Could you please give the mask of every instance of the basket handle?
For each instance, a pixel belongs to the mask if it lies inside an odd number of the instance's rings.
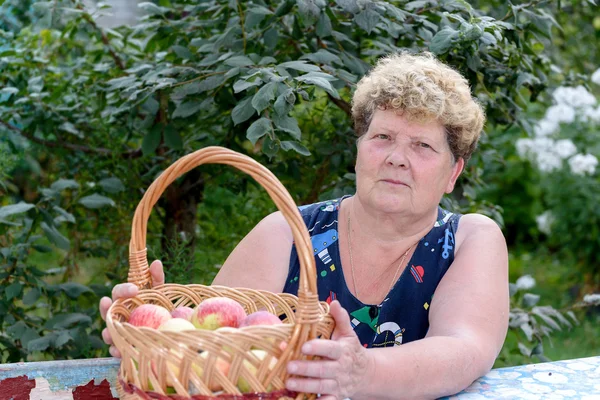
[[[298,295],[301,309],[303,304],[313,310],[318,307],[318,294],[316,282],[316,269],[311,240],[306,226],[294,201],[289,193],[275,175],[265,167],[250,157],[226,148],[215,146],[211,146],[198,150],[179,159],[169,167],[151,184],[138,205],[134,214],[129,252],[130,269],[128,275],[128,281],[135,284],[142,289],[151,287],[151,278],[146,250],[146,241],[147,223],[152,209],[166,188],[176,179],[192,169],[203,164],[225,164],[233,166],[253,177],[268,193],[291,227],[300,263],[300,271]]]

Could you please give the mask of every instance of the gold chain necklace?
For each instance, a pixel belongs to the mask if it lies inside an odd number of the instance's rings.
[[[356,284],[354,268],[350,236],[350,214],[348,211],[347,226],[347,231],[348,247],[350,258],[351,271],[353,284],[355,292],[355,297],[358,298],[359,294]],[[386,295],[390,292],[396,282],[397,276],[401,268],[404,264],[404,262],[413,245],[411,245],[404,254],[400,262],[392,280],[389,288]]]

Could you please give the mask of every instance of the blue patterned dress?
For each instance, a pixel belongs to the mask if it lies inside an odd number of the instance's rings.
[[[352,294],[346,284],[341,266],[338,236],[338,217],[340,204],[344,198],[298,207],[308,228],[314,249],[317,273],[317,282],[320,300],[330,302],[336,298],[349,313],[352,325],[363,346],[368,348],[393,346],[424,338],[429,327],[428,314],[432,297],[439,283],[454,260],[455,235],[461,215],[452,213],[438,207],[438,218],[433,227],[419,242],[410,260],[386,298],[379,304],[364,304]],[[290,260],[288,276],[283,291],[296,295],[298,290],[299,270],[299,262],[295,246],[293,246]]]

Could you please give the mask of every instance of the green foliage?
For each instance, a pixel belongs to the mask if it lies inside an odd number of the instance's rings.
[[[42,197],[35,205],[23,202],[0,207],[0,314],[0,331],[4,332],[0,340],[1,362],[15,362],[23,360],[31,360],[97,357],[103,353],[103,343],[100,337],[97,303],[100,295],[106,295],[111,290],[101,285],[85,285],[65,280],[68,268],[47,264],[40,268],[30,263],[31,254],[50,254],[61,249],[67,251],[71,248],[71,241],[64,234],[64,227],[76,223],[75,216],[63,208],[67,202],[61,195],[62,190],[75,190],[79,188],[75,181],[59,180],[49,188],[42,189]]]

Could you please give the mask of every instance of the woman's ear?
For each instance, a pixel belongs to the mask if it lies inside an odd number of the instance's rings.
[[[456,182],[463,170],[465,165],[464,159],[461,156],[452,166],[452,172],[449,180],[447,186],[445,193],[451,193],[453,190]]]

